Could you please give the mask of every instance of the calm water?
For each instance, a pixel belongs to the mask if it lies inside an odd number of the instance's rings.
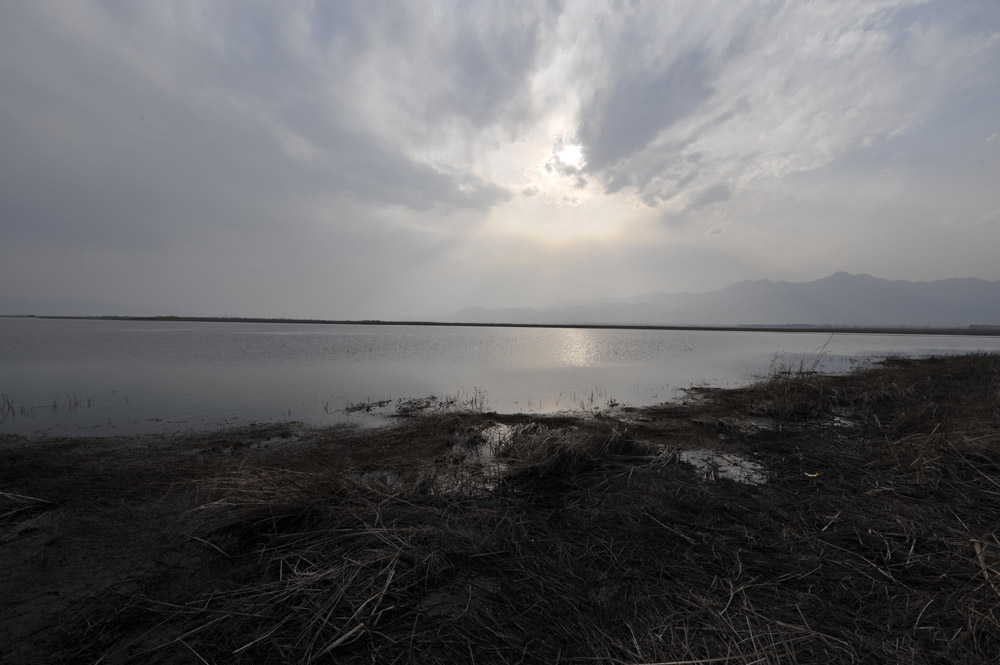
[[[767,372],[777,353],[791,363],[822,350],[822,369],[842,372],[863,359],[890,353],[922,355],[983,350],[1000,351],[1000,337],[980,337],[796,333],[542,329],[337,325],[97,321],[0,318],[0,406],[4,406],[0,432],[27,434],[125,434],[289,420],[318,424],[373,421],[372,413],[344,411],[351,404],[433,396],[504,412],[545,412],[600,408],[614,402],[638,406],[667,401],[692,385],[736,386]],[[373,410],[375,414],[391,414],[393,404]]]

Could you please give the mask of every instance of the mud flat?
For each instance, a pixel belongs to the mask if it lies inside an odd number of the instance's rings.
[[[995,663],[1000,649],[1000,356],[982,354],[923,360],[894,360],[841,377],[781,370],[749,388],[693,391],[682,404],[558,416],[423,412],[380,430],[272,425],[198,434],[101,439],[0,440],[0,651],[4,663],[407,663]]]

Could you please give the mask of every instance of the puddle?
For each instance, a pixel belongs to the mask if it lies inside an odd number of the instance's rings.
[[[481,429],[473,438],[454,443],[450,453],[451,467],[436,474],[434,480],[435,486],[443,491],[485,492],[494,489],[508,467],[499,454],[513,439],[522,428],[499,423]]]
[[[362,485],[392,489],[399,488],[404,482],[428,482],[438,492],[464,492],[481,493],[493,489],[507,469],[499,454],[502,448],[511,441],[518,431],[518,427],[498,423],[486,427],[455,443],[448,454],[448,464],[429,469],[413,469],[406,471],[379,470],[355,471],[346,474],[349,479]]]
[[[767,479],[767,474],[763,466],[736,454],[719,452],[701,449],[678,451],[678,457],[679,461],[691,464],[703,479],[710,481],[726,479],[753,485],[763,484]]]
[[[451,458],[454,463],[479,463],[494,462],[499,451],[512,440],[517,431],[517,427],[499,423],[484,428],[473,438],[455,443],[451,450]]]
[[[480,435],[484,443],[480,445],[487,447],[494,453],[502,446],[508,444],[512,439],[516,431],[514,426],[499,423],[495,424],[482,430]]]
[[[843,427],[845,428],[857,426],[858,423],[849,416],[855,415],[851,410],[844,408],[832,408],[833,415],[832,420],[832,425],[836,427]]]
[[[379,470],[370,470],[372,471],[352,472],[347,474],[348,478],[361,484],[368,485],[379,485],[392,488],[399,485],[403,476],[399,471]]]

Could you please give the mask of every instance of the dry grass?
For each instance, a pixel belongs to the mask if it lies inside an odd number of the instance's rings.
[[[1000,357],[976,355],[929,361],[898,360],[848,376],[784,375],[741,390],[703,391],[703,400],[635,413],[632,423],[613,419],[554,419],[453,414],[412,422],[400,428],[251,458],[189,486],[200,506],[184,518],[218,577],[202,592],[181,599],[138,593],[104,616],[91,615],[68,631],[56,662],[369,663],[914,663],[994,663],[1000,643]],[[706,481],[673,452],[708,440],[766,466],[769,480],[761,485]],[[501,435],[486,438],[483,427],[499,421],[506,426]]]

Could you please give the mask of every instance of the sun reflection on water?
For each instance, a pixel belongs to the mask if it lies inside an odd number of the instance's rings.
[[[590,367],[595,363],[597,350],[593,335],[588,330],[574,329],[566,329],[561,340],[561,350],[563,365],[574,367]]]

